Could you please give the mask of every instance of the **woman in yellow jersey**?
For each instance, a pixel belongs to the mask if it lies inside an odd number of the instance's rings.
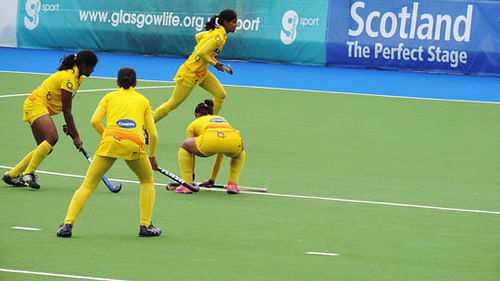
[[[209,180],[202,183],[207,186],[214,183],[219,170],[223,155],[225,155],[231,158],[228,182],[227,193],[231,194],[235,194],[239,193],[238,182],[239,176],[245,160],[246,154],[244,150],[243,143],[239,131],[231,127],[225,118],[217,115],[213,115],[213,104],[212,100],[205,100],[205,102],[198,104],[195,110],[195,120],[187,127],[187,139],[184,140],[178,153],[179,162],[182,178],[187,182],[193,182],[194,162],[194,156],[207,157],[217,154],[210,178]],[[181,185],[176,188],[176,192],[188,194],[193,193],[187,188]]]
[[[153,113],[148,100],[134,89],[136,85],[136,74],[134,69],[127,67],[119,69],[117,83],[120,89],[107,94],[100,102],[91,120],[92,125],[102,138],[91,163],[87,171],[85,179],[79,189],[75,192],[68,208],[67,214],[63,224],[58,228],[57,237],[71,237],[74,222],[104,175],[111,167],[117,158],[124,159],[129,167],[137,176],[141,184],[140,203],[140,227],[139,236],[159,236],[161,232],[160,228],[153,226],[151,222],[152,213],[155,197],[154,183],[152,170],[158,170],[158,165],[155,158],[155,150],[157,142],[157,133],[153,118]],[[143,127],[147,131],[149,138],[149,161],[146,155],[146,148]],[[106,128],[101,124],[106,116]]]
[[[38,89],[34,90],[30,96],[25,100],[23,108],[24,112],[23,120],[29,123],[34,137],[37,144],[37,148],[30,152],[11,170],[3,176],[3,181],[14,186],[28,186],[38,190],[40,186],[35,180],[34,172],[40,164],[51,151],[58,140],[58,134],[53,120],[51,116],[62,112],[69,131],[74,137],[74,144],[78,149],[83,145],[76,128],[72,113],[72,99],[77,91],[85,76],[90,76],[94,69],[98,61],[97,57],[92,51],[84,50],[76,54],[72,54],[64,57],[58,71],[45,80]]]
[[[180,67],[175,76],[176,85],[171,96],[168,101],[157,108],[154,113],[154,120],[157,122],[182,103],[195,87],[199,85],[214,96],[214,113],[218,114],[226,95],[224,88],[218,80],[208,69],[208,65],[213,65],[217,70],[222,71],[224,65],[216,60],[216,56],[222,51],[227,39],[227,33],[235,32],[237,25],[237,15],[233,10],[227,9],[222,11],[219,15],[213,15],[205,26],[206,31],[196,34],[196,45],[193,52],[184,63]]]

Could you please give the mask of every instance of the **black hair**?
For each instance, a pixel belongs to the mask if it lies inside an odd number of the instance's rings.
[[[202,116],[207,115],[212,115],[213,113],[213,106],[214,104],[212,100],[208,99],[207,99],[202,103],[198,104],[195,109],[195,114],[198,113],[202,115]]]
[[[230,9],[225,9],[218,14],[220,15],[212,15],[208,22],[205,25],[205,30],[211,30],[215,29],[218,25],[223,25],[224,21],[231,21],[238,17],[235,11]]]
[[[80,66],[81,64],[85,64],[90,67],[95,67],[98,61],[98,59],[94,52],[93,52],[89,50],[83,50],[76,54],[72,54],[68,55],[61,59],[61,64],[58,68],[59,71],[63,70],[72,69],[75,65]]]
[[[125,89],[127,89],[135,85],[136,81],[136,73],[134,69],[130,67],[122,67],[118,72],[118,76],[117,78],[119,86]]]

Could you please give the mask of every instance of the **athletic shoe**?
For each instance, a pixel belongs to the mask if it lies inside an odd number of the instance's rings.
[[[22,181],[24,184],[24,185],[35,189],[39,189],[40,187],[40,186],[35,180],[36,178],[34,174],[27,174],[22,177]]]
[[[153,226],[152,222],[148,227],[144,226],[145,225],[140,225],[140,230],[138,235],[141,237],[147,237],[160,236],[162,232],[160,228]]]
[[[2,179],[4,182],[10,185],[17,187],[24,186],[24,184],[20,176],[15,177],[11,177],[6,174],[5,174]]]
[[[230,194],[239,194],[240,192],[240,191],[237,184],[233,183],[234,182],[229,182],[227,188],[227,193]]]
[[[188,194],[192,194],[192,191],[186,187],[182,185],[180,185],[176,188],[175,192],[179,193]]]
[[[70,224],[61,224],[58,229],[56,235],[59,237],[63,237],[67,238],[72,236],[72,225]]]

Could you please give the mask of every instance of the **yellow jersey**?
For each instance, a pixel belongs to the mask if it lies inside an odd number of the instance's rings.
[[[187,128],[187,138],[194,137],[203,135],[207,131],[212,129],[221,130],[226,130],[240,132],[233,128],[232,128],[226,119],[221,116],[217,115],[204,115],[193,120]]]
[[[205,76],[207,72],[209,64],[214,65],[217,63],[216,58],[222,50],[227,40],[227,32],[223,26],[220,26],[215,29],[198,33],[195,36],[197,44],[195,47],[193,52],[179,70],[180,71],[193,73],[200,77]]]
[[[102,139],[96,152],[99,155],[126,159],[130,160],[140,158],[145,154],[145,140],[143,128],[147,129],[150,137],[154,137],[154,143],[150,141],[150,157],[154,156],[154,152],[157,134],[153,119],[153,111],[150,105],[149,100],[139,93],[132,87],[128,89],[120,88],[119,90],[111,92],[104,96],[100,102],[91,122],[98,132],[102,134]],[[103,130],[100,124],[104,117],[106,114],[106,124]],[[147,118],[151,119],[149,124]]]
[[[230,157],[236,156],[241,152],[243,147],[240,132],[230,126],[226,119],[217,115],[206,115],[197,118],[187,127],[187,134],[188,138],[192,137],[196,137],[196,147],[204,156],[210,156],[216,153],[222,153]]]
[[[62,109],[61,89],[68,91],[74,95],[83,81],[84,77],[82,74],[78,79],[79,71],[78,66],[75,66],[71,69],[59,71],[53,74],[48,79],[44,80],[38,89],[34,90],[28,99],[34,102],[36,99],[46,105],[49,111],[50,115],[54,115],[60,113]]]

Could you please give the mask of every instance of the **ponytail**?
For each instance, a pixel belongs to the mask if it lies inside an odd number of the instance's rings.
[[[230,9],[225,9],[218,14],[220,15],[212,15],[209,20],[205,25],[205,30],[207,31],[212,30],[216,28],[221,25],[224,25],[224,21],[228,21],[228,22],[233,20],[238,17],[237,16],[236,12]]]
[[[215,29],[217,27],[216,22],[216,20],[218,16],[216,15],[212,15],[209,20],[210,21],[206,22],[205,26],[205,30],[207,31]]]
[[[195,114],[198,113],[203,116],[206,115],[213,115],[213,108],[214,104],[212,100],[208,99],[207,99],[202,103],[198,104],[195,109]]]
[[[57,68],[59,72],[60,71],[70,69],[72,69],[75,64],[75,60],[77,56],[76,52],[75,54],[71,54],[64,57],[59,61],[61,61],[61,65]]]
[[[58,68],[59,71],[71,69],[76,65],[76,66],[80,66],[81,64],[85,64],[90,67],[95,67],[98,61],[98,59],[94,52],[93,52],[89,50],[84,50],[77,53],[68,55],[61,59],[61,64]]]

